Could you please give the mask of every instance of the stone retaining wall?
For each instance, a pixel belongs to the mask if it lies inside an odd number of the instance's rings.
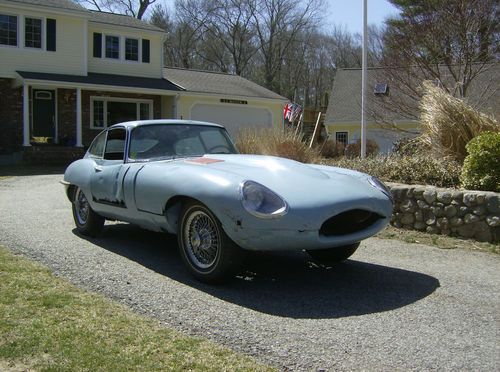
[[[492,242],[498,242],[500,238],[500,209],[499,204],[500,194],[492,192],[460,190],[439,188],[430,186],[408,185],[392,183],[387,183],[395,200],[395,204],[391,224],[395,227],[428,232],[434,234],[441,234],[466,238],[473,238],[479,241]]]

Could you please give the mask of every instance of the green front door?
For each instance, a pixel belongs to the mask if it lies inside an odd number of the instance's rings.
[[[33,89],[33,126],[32,137],[47,137],[55,139],[56,134],[55,127],[55,90],[51,90]]]

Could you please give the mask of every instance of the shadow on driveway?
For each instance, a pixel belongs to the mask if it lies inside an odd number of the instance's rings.
[[[200,283],[193,279],[184,267],[177,251],[177,245],[175,236],[160,233],[149,232],[128,224],[106,225],[100,238],[87,240],[109,251],[120,255],[158,273],[207,293],[222,300],[264,313],[283,317],[298,318],[336,318],[375,313],[396,309],[415,302],[431,294],[439,285],[439,281],[431,276],[415,272],[352,260],[330,267],[318,266],[311,262],[306,253],[250,253],[246,260],[246,271],[233,280],[223,285],[213,286]]]

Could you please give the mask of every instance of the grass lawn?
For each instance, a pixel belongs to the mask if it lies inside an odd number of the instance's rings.
[[[436,246],[443,249],[453,249],[458,248],[475,250],[500,254],[500,244],[496,244],[456,238],[443,235],[430,234],[423,232],[401,229],[389,226],[384,230],[375,236],[384,239],[395,239],[407,242],[408,243],[418,243],[432,246]]]
[[[238,370],[271,370],[248,357],[240,355],[202,339],[184,336],[178,332],[161,326],[157,322],[135,314],[124,306],[96,294],[86,292],[55,276],[46,268],[25,258],[15,255],[0,246],[0,370],[92,370],[113,371],[136,370],[184,370],[207,371]]]

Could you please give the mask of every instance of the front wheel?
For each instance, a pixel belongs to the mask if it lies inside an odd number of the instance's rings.
[[[329,264],[337,263],[345,260],[352,256],[359,246],[360,244],[359,242],[352,244],[333,248],[314,250],[307,250],[307,253],[315,260],[320,263]]]
[[[77,187],[74,197],[72,205],[73,216],[78,232],[84,235],[89,236],[95,236],[99,234],[103,227],[105,219],[93,211],[85,195],[81,189]]]
[[[224,232],[219,221],[211,211],[202,204],[195,202],[188,202],[182,209],[180,220],[178,227],[178,243],[181,256],[189,270],[198,280],[209,283],[220,282],[236,272],[239,267],[240,259],[240,249]]]

